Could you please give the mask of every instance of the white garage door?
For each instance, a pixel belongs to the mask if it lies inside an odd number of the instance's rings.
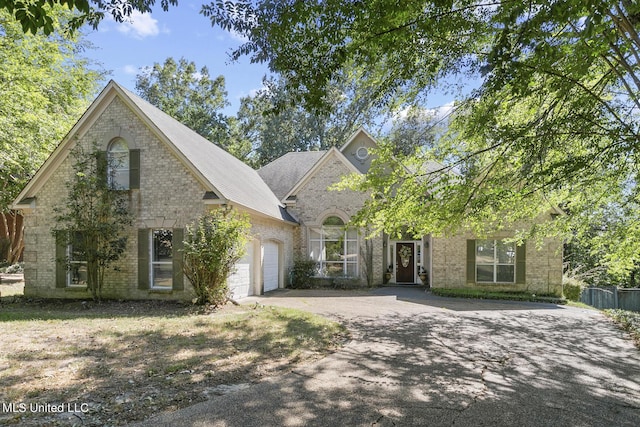
[[[278,247],[277,243],[271,242],[265,242],[263,248],[263,268],[264,292],[270,291],[278,289],[279,279],[279,264]]]

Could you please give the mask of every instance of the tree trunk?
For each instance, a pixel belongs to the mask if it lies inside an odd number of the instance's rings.
[[[24,224],[22,220],[18,225],[19,219],[18,211],[10,211],[1,214],[3,235],[1,237],[7,240],[8,246],[5,254],[1,254],[0,256],[10,264],[14,264],[20,261],[24,247]]]

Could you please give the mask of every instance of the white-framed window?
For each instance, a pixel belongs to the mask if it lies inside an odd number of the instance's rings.
[[[70,287],[87,287],[87,262],[86,253],[83,247],[82,241],[83,237],[82,233],[77,231],[72,233],[69,245],[67,245],[66,254],[68,262],[67,265],[66,286]]]
[[[151,252],[150,261],[150,278],[151,288],[168,289],[172,289],[173,279],[173,231],[169,229],[152,229],[150,233],[150,248]]]
[[[107,148],[107,174],[108,184],[110,188],[118,190],[128,190],[130,187],[130,161],[129,148],[125,140],[119,138],[112,141]]]
[[[362,146],[358,148],[355,153],[356,158],[357,158],[362,161],[366,160],[369,156],[369,151],[367,147],[363,146]]]
[[[336,216],[329,216],[320,227],[310,227],[310,258],[317,262],[319,276],[332,277],[340,276],[357,277],[358,271],[358,241],[357,230],[350,228],[346,228],[343,220]]]
[[[516,248],[515,243],[507,243],[501,240],[476,240],[476,282],[487,283],[515,283]]]

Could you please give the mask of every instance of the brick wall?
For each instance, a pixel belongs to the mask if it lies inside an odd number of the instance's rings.
[[[161,292],[137,289],[137,230],[141,228],[183,228],[206,211],[202,199],[206,189],[187,168],[120,99],[116,97],[77,142],[89,150],[96,143],[104,149],[114,136],[123,135],[131,148],[140,148],[140,190],[129,190],[131,207],[134,215],[134,224],[130,231],[126,254],[119,263],[117,271],[107,270],[103,295],[108,298],[139,299],[191,299],[194,292],[186,279],[184,291]],[[72,159],[69,155],[36,194],[37,202],[35,211],[25,215],[25,296],[68,298],[83,298],[89,296],[85,290],[55,287],[55,242],[51,230],[55,227],[54,208],[61,207],[67,196],[66,183],[72,175]],[[290,254],[293,240],[291,227],[280,225],[277,221],[252,218],[253,225],[252,232],[260,239],[275,239],[282,243]],[[238,282],[240,276],[244,281],[253,279],[254,266],[246,268],[240,266],[241,274],[232,281],[237,286],[246,286]],[[289,257],[283,261],[283,268],[291,262]]]
[[[295,249],[298,256],[307,257],[309,253],[309,226],[320,226],[327,217],[333,215],[340,217],[347,221],[361,209],[368,195],[364,193],[349,190],[337,191],[328,191],[329,187],[340,181],[341,177],[352,172],[338,157],[337,153],[331,155],[299,189],[296,194],[296,203],[294,207],[289,209],[297,217],[302,225],[296,235]],[[382,237],[373,239],[373,245],[374,284],[381,284],[383,279],[382,256]],[[364,281],[363,271],[364,266],[361,259],[359,265],[359,272]]]
[[[433,237],[432,242],[432,286],[436,288],[472,288],[501,291],[521,291],[540,294],[562,295],[562,242],[556,239],[544,239],[539,248],[535,242],[526,242],[526,272],[525,283],[515,284],[467,283],[466,270],[467,266],[466,251],[467,240],[475,237],[470,234],[448,237]],[[506,231],[486,237],[489,239],[500,239],[513,236],[513,232]],[[539,218],[535,221],[542,221],[546,218]]]

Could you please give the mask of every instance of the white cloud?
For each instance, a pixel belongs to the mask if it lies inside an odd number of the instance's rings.
[[[454,109],[455,103],[454,101],[453,101],[448,102],[448,103],[438,107],[431,109],[430,109],[433,113],[436,118],[438,119],[442,119],[446,117],[452,113]]]
[[[138,74],[139,70],[139,68],[133,65],[127,64],[122,69],[125,74],[130,75],[134,75]]]
[[[144,14],[134,10],[131,15],[128,21],[117,24],[117,30],[121,33],[139,39],[156,36],[161,32],[158,21],[149,14]],[[162,32],[169,33],[168,29],[164,28]]]

